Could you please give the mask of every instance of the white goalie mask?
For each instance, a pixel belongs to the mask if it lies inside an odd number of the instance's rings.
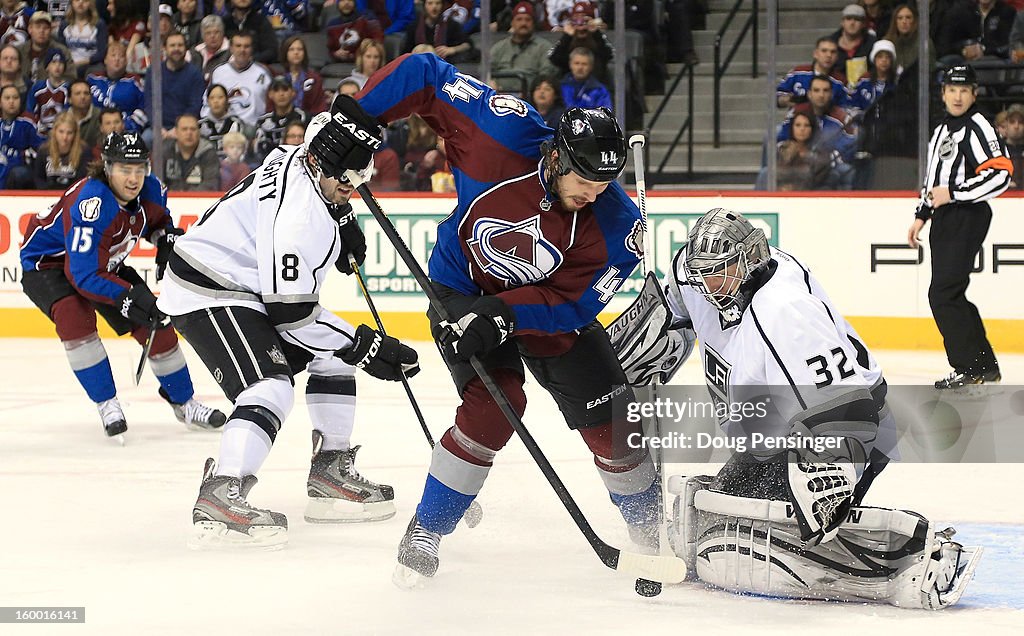
[[[769,262],[770,257],[768,241],[762,230],[755,228],[741,214],[722,208],[715,208],[703,215],[690,230],[685,255],[684,266],[687,282],[724,315],[729,320],[739,319],[749,299],[743,300],[740,287]]]
[[[313,117],[308,125],[304,134],[303,146],[305,150],[305,159],[314,187],[321,196],[326,199],[321,189],[320,179],[323,175],[323,171],[309,150],[310,143],[331,119],[331,113],[325,111]],[[358,171],[364,182],[369,182],[373,174],[374,164],[372,156],[369,163],[364,170]],[[350,183],[347,178],[342,177],[340,181],[344,184]]]

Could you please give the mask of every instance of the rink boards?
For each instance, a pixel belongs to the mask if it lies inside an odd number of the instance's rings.
[[[812,196],[768,196],[762,193],[652,192],[648,196],[656,266],[661,274],[670,267],[672,256],[684,242],[690,225],[706,210],[724,206],[744,213],[769,236],[771,243],[799,258],[821,280],[835,303],[873,348],[941,349],[941,339],[933,323],[927,301],[930,257],[927,246],[915,251],[904,244],[917,202],[912,193],[816,193]],[[1006,195],[992,202],[995,217],[973,274],[969,297],[979,308],[996,351],[1024,351],[1024,297],[1016,291],[1024,288],[1024,198]],[[0,337],[50,337],[53,328],[21,292],[18,250],[23,230],[32,215],[45,211],[57,198],[58,192],[0,195]],[[363,270],[370,289],[390,331],[401,337],[426,338],[425,299],[360,200],[354,203],[367,236],[368,250]],[[456,201],[447,195],[416,194],[384,195],[379,200],[418,259],[425,264],[434,241],[437,224],[451,213]],[[370,320],[354,281],[337,273],[328,277],[321,303],[355,324]],[[213,195],[171,194],[169,206],[178,225],[189,227],[216,199]],[[153,248],[143,241],[127,261],[149,280],[153,274]],[[625,282],[605,317],[606,321],[628,303],[640,281],[639,272]]]

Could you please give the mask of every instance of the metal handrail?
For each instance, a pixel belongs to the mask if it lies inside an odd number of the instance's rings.
[[[757,78],[758,34],[758,18],[759,4],[758,0],[752,0],[752,9],[751,14],[744,24],[737,38],[723,62],[721,60],[722,41],[726,31],[739,11],[744,0],[737,0],[715,37],[714,47],[713,132],[713,141],[715,149],[720,146],[720,130],[721,108],[720,102],[721,90],[721,79],[724,75],[745,38],[748,31],[752,31],[752,64],[751,77]]]
[[[694,65],[684,65],[668,88],[647,126],[648,131],[652,131],[655,125],[665,108],[670,98],[674,95],[679,84],[685,75],[688,79],[687,114],[680,127],[675,137],[669,146],[657,169],[651,173],[649,180],[653,185],[662,182],[661,177],[670,158],[677,147],[684,133],[687,133],[687,176],[692,179],[693,173],[693,164],[694,98]]]

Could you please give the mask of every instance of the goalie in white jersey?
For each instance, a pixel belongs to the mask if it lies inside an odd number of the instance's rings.
[[[887,388],[877,362],[807,268],[787,253],[770,247],[764,234],[739,214],[718,207],[697,220],[664,281],[664,296],[671,313],[665,333],[684,333],[683,344],[668,346],[659,355],[668,368],[683,361],[666,359],[672,353],[685,358],[696,336],[707,387],[714,401],[734,407],[770,396],[770,417],[724,421],[725,435],[744,440],[745,451],[734,454],[716,477],[670,478],[669,489],[678,495],[669,534],[675,551],[707,582],[732,590],[782,596],[888,602],[899,606],[941,608],[958,601],[975,566],[981,549],[965,549],[950,540],[951,530],[939,534],[916,512],[858,507],[872,481],[895,454],[897,428],[885,401]],[[634,351],[620,355],[628,378],[638,384],[655,364]],[[775,442],[757,447],[755,433]]]
[[[313,425],[313,457],[307,485],[309,500],[304,517],[311,522],[368,521],[389,518],[395,514],[393,489],[362,478],[353,466],[357,447],[350,447],[355,405],[355,366],[380,379],[397,380],[418,372],[417,352],[363,324],[356,329],[319,305],[319,292],[332,265],[350,274],[349,254],[360,263],[365,256],[365,241],[348,200],[354,189],[348,182],[328,177],[306,149],[332,115],[323,112],[311,121],[303,146],[276,147],[261,166],[223,196],[175,243],[159,305],[204,361],[235,407],[225,426],[218,461],[207,460],[200,494],[193,510],[196,545],[228,543],[274,545],[286,542],[287,520],[283,514],[253,507],[245,500],[294,401],[293,375],[307,369],[306,402]],[[369,150],[351,159],[359,165],[342,166],[369,175],[373,167]],[[379,125],[367,123],[367,138],[380,138]]]

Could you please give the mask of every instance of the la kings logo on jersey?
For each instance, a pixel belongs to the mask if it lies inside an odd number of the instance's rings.
[[[731,373],[731,365],[716,351],[705,343],[704,348],[704,368],[705,380],[715,406],[716,413],[729,413],[729,380]]]
[[[537,282],[546,278],[559,267],[564,257],[555,246],[543,236],[540,224],[540,214],[527,219],[517,222],[485,217],[478,219],[473,226],[472,237],[467,243],[475,262],[483,271],[504,282],[506,287],[517,287]]]

